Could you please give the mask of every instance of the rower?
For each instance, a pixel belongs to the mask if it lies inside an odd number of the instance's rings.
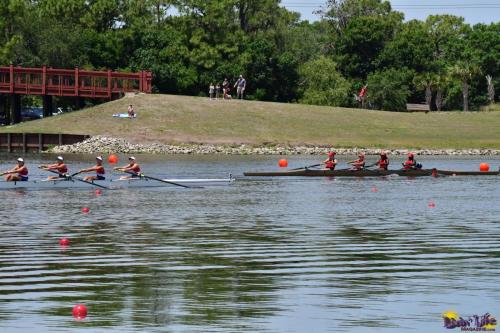
[[[375,163],[375,165],[379,167],[380,170],[388,170],[389,162],[389,160],[386,152],[381,152],[380,155],[380,160]]]
[[[337,161],[335,158],[336,152],[333,151],[328,153],[328,157],[324,162],[323,160],[323,164],[325,164],[325,169],[323,170],[334,170],[338,162]]]
[[[28,169],[25,165],[23,158],[18,158],[17,161],[17,166],[7,171],[0,174],[1,176],[5,175],[5,181],[27,181],[28,179]]]
[[[125,166],[121,167],[115,167],[114,170],[126,172],[131,173],[129,176],[124,176],[120,177],[120,179],[124,179],[139,178],[141,175],[141,170],[139,164],[137,164],[135,157],[131,156],[130,158],[129,156],[129,162],[130,163]]]
[[[404,171],[405,170],[413,170],[420,169],[422,168],[421,164],[419,164],[415,161],[414,156],[414,154],[410,152],[409,154],[408,152],[408,160],[403,163],[402,163]]]
[[[62,156],[58,156],[57,158],[57,162],[55,164],[47,165],[40,165],[39,168],[48,171],[53,171],[59,173],[59,175],[57,176],[48,176],[47,180],[56,180],[64,178],[68,178],[68,169],[64,162],[64,158]]]
[[[81,169],[78,173],[96,172],[96,175],[89,175],[84,177],[83,180],[88,182],[92,182],[98,180],[105,180],[105,169],[103,165],[103,159],[101,156],[97,156],[96,159],[96,165],[92,167],[84,169]]]
[[[353,161],[347,162],[347,163],[352,165],[354,170],[360,170],[364,169],[365,165],[365,154],[363,153],[359,153],[358,158],[358,159]]]

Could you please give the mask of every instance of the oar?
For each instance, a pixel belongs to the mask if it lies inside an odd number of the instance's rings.
[[[316,165],[312,165],[298,168],[291,169],[288,171],[294,171],[298,170],[311,168],[320,166],[323,164],[314,164]]]
[[[91,185],[105,189],[110,189],[110,188],[96,183],[87,181],[83,179],[74,177],[74,175],[79,174],[77,173],[76,173],[72,175],[66,175],[54,170],[49,170],[44,168],[40,168],[42,169],[59,175],[64,177],[68,180],[77,180]]]
[[[169,184],[185,188],[204,188],[202,187],[196,187],[188,186],[172,182],[168,181],[162,179],[144,175],[142,173],[138,175],[137,173],[129,171],[122,170],[118,170],[132,175],[141,176],[139,177],[149,179],[153,180]]]

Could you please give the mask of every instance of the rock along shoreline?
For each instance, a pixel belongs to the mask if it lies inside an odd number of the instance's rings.
[[[321,155],[325,154],[332,149],[331,147],[311,146],[283,146],[279,145],[273,146],[256,147],[244,144],[235,146],[223,145],[201,144],[187,144],[175,145],[159,144],[155,143],[151,144],[132,144],[121,138],[114,138],[102,136],[95,136],[81,142],[71,145],[67,145],[57,146],[47,151],[48,153],[67,154],[94,154],[98,153],[107,154],[111,153],[136,154],[175,154],[208,155],[212,154],[231,155]],[[363,152],[368,155],[377,155],[383,150],[393,155],[404,155],[411,151],[418,155],[427,155],[431,156],[435,155],[456,156],[466,155],[479,156],[500,156],[500,150],[490,149],[418,149],[414,150],[402,149],[346,148],[334,148],[338,155],[351,155]]]

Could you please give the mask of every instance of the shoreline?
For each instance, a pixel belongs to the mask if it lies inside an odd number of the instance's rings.
[[[185,144],[173,145],[153,143],[154,144],[134,144],[130,143],[124,139],[101,136],[94,136],[82,142],[70,145],[57,146],[48,150],[47,153],[64,154],[94,154],[99,153],[108,154],[112,153],[131,154],[186,155],[324,155],[333,148],[329,147],[311,146],[289,146],[281,145],[256,147],[244,144],[231,146],[227,145],[197,144]],[[410,151],[417,155],[426,156],[500,156],[500,150],[490,149],[394,149],[369,148],[334,148],[338,155],[353,155],[363,151],[366,155],[377,155],[383,150],[387,152],[391,155],[398,156],[406,155]]]

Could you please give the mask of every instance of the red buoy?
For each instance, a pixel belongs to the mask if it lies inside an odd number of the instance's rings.
[[[288,166],[288,161],[285,159],[280,159],[278,163],[279,167],[284,168]]]
[[[82,209],[82,213],[86,214],[90,212],[90,209],[87,207],[83,207]]]
[[[118,158],[117,156],[113,154],[114,155],[110,155],[108,158],[108,162],[111,164],[115,164],[118,163]]]
[[[95,192],[96,195],[98,196],[102,194],[102,191],[100,189],[96,189]]]
[[[75,319],[80,320],[84,319],[87,315],[88,311],[86,306],[82,304],[78,304],[74,306],[72,312]]]
[[[490,167],[488,163],[480,163],[480,171],[483,172],[488,172],[490,168]]]
[[[375,193],[379,191],[378,190],[374,185],[371,190],[371,192]]]
[[[436,204],[432,201],[430,201],[428,205],[429,208],[435,208],[436,206]]]
[[[59,245],[64,247],[69,246],[70,242],[69,239],[65,238],[61,238],[59,242],[61,244]]]

